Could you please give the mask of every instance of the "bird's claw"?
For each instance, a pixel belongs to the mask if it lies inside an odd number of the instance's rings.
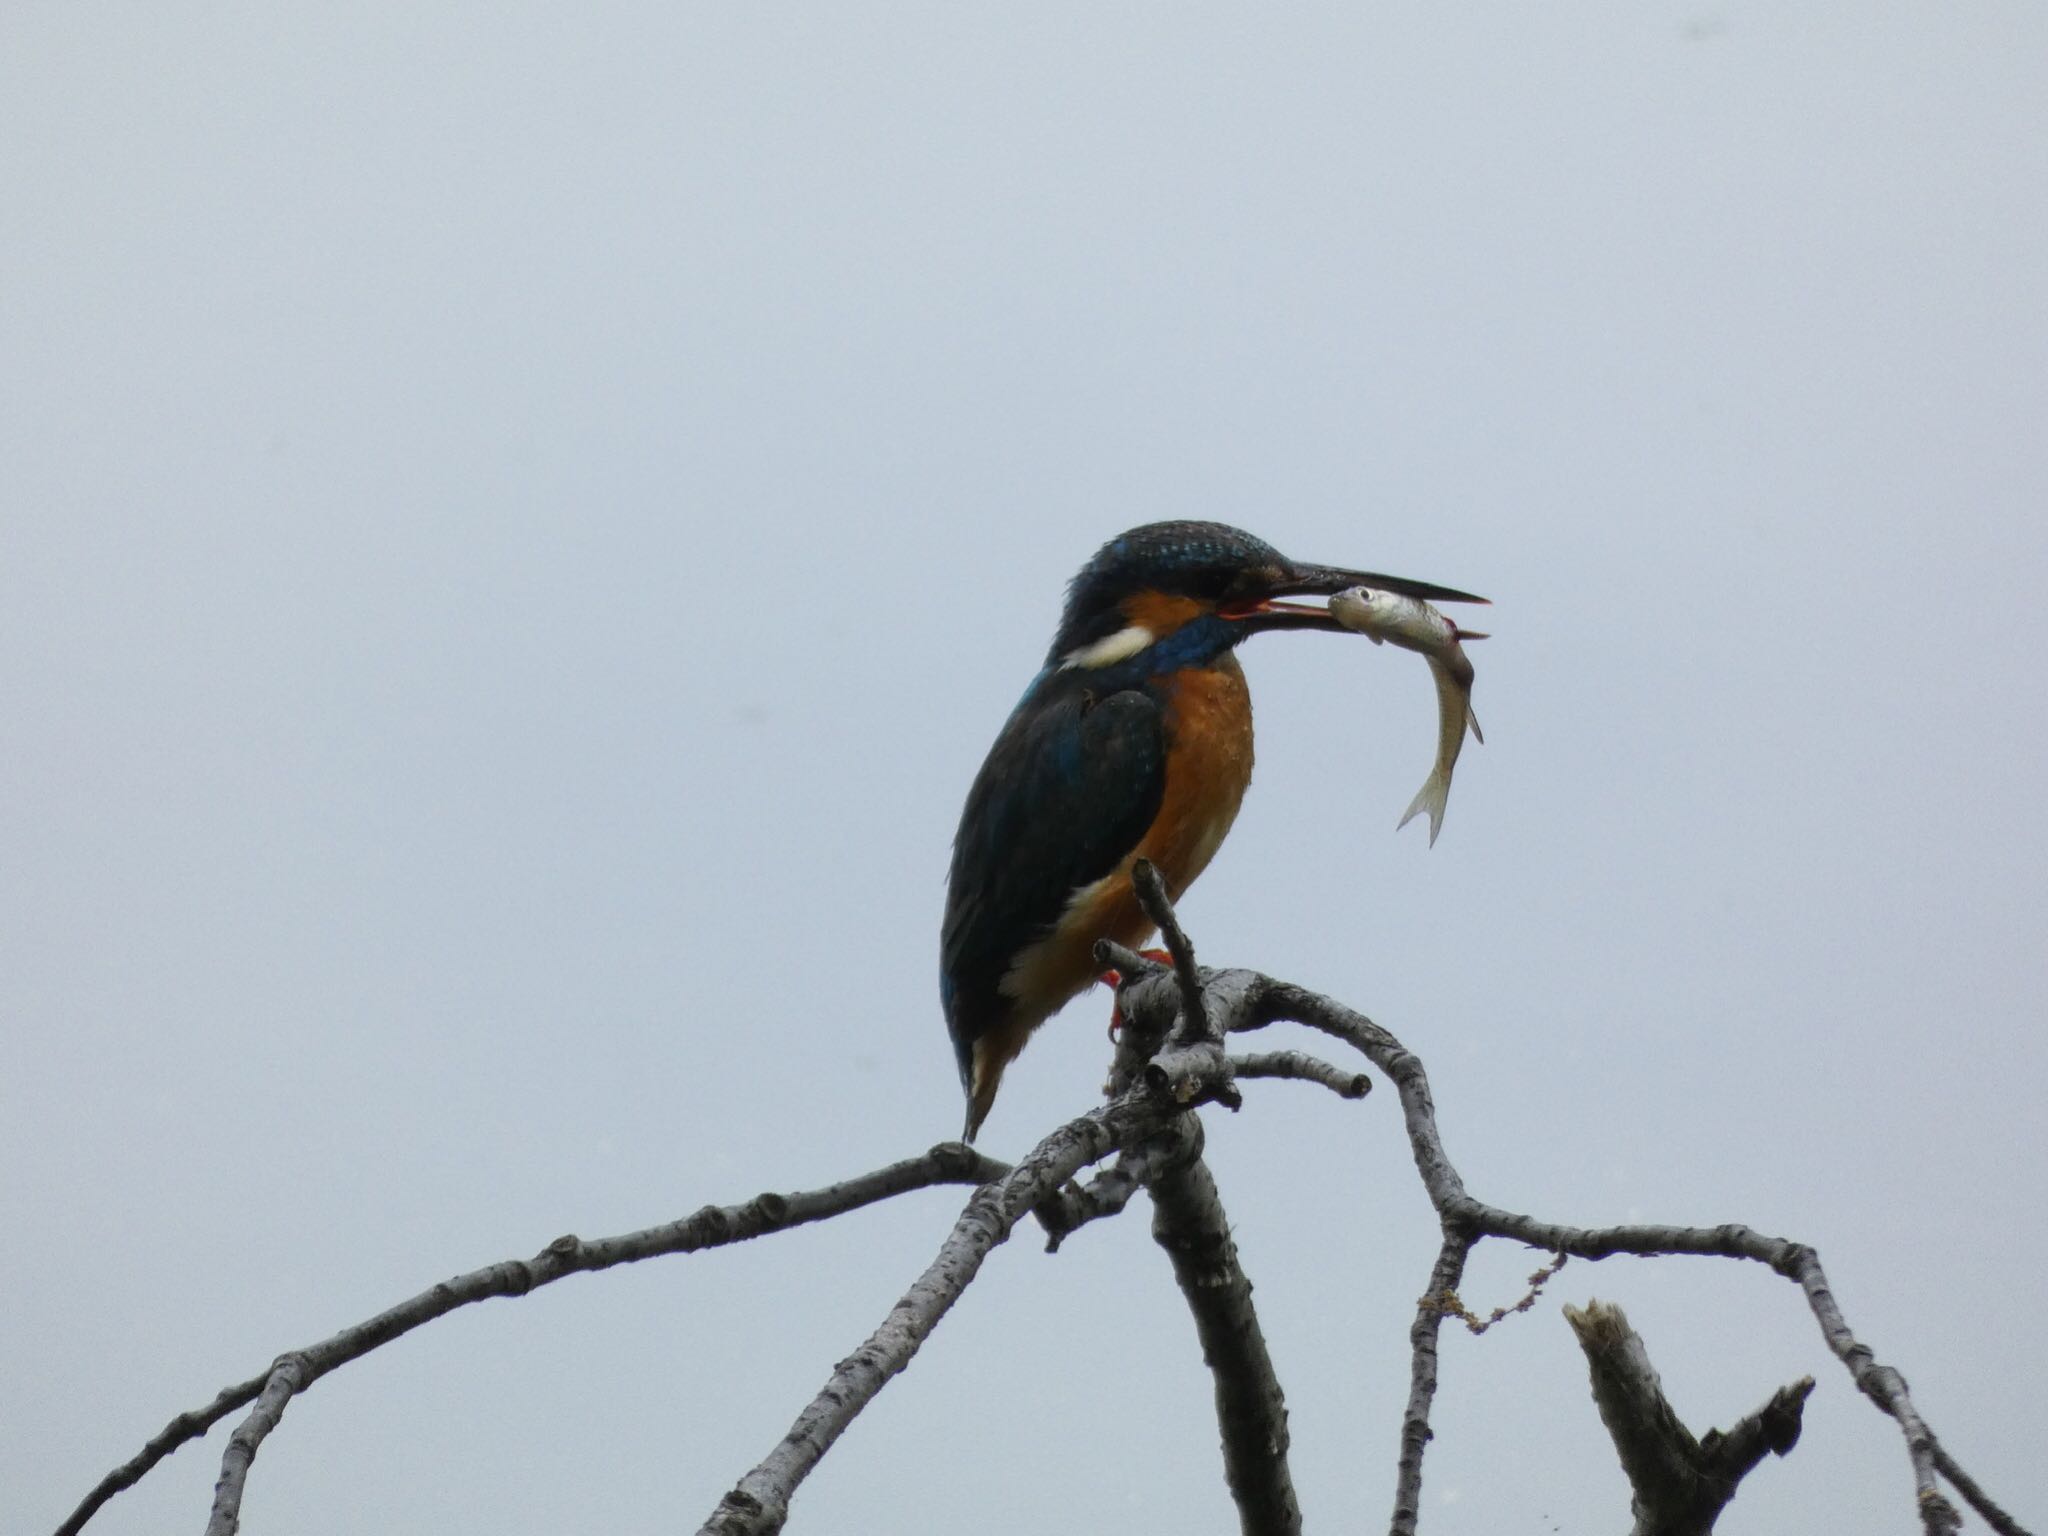
[[[1112,1043],[1116,1042],[1124,1024],[1119,1005],[1114,999],[1106,1033]],[[1171,954],[1162,948],[1149,948],[1138,952],[1142,958],[1167,966],[1173,964]],[[1123,977],[1118,970],[1111,968],[1102,972],[1097,981],[1112,988],[1113,993],[1122,986]]]

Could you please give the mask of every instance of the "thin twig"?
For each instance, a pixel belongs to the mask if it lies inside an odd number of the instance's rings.
[[[1483,1334],[1510,1316],[1528,1312],[1540,1297],[1545,1286],[1568,1262],[1569,1254],[1559,1254],[1555,1260],[1532,1273],[1528,1279],[1528,1288],[1520,1299],[1511,1305],[1494,1307],[1486,1318],[1477,1317],[1455,1291],[1440,1298],[1440,1305],[1447,1315],[1457,1318],[1473,1336]]]
[[[1096,963],[1116,970],[1124,982],[1130,982],[1152,974],[1164,972],[1170,968],[1142,953],[1109,939],[1096,941],[1093,952]]]
[[[1363,1072],[1349,1072],[1305,1052],[1284,1050],[1234,1055],[1230,1058],[1234,1077],[1244,1079],[1290,1079],[1318,1084],[1347,1099],[1360,1099],[1367,1096],[1372,1086],[1372,1079]]]
[[[1181,997],[1182,1040],[1221,1042],[1222,1032],[1212,1030],[1205,1003],[1201,978],[1196,966],[1193,945],[1180,924],[1160,874],[1149,859],[1138,859],[1132,867],[1132,885],[1142,908],[1157,927],[1171,957]]]
[[[1448,1228],[1410,1328],[1411,1358],[1410,1390],[1401,1425],[1396,1488],[1390,1536],[1414,1536],[1418,1524],[1424,1455],[1432,1433],[1430,1418],[1438,1381],[1438,1350],[1440,1327],[1444,1312],[1439,1298],[1455,1293],[1476,1238]]]
[[[208,1406],[177,1415],[133,1457],[106,1475],[56,1530],[55,1536],[74,1536],[112,1496],[138,1483],[153,1467],[184,1444],[203,1437],[211,1427],[232,1412],[256,1400],[275,1369],[271,1367],[253,1377],[222,1389]]]
[[[1934,1452],[1935,1465],[1986,1523],[2002,1536],[2028,1536],[2027,1531],[2006,1511],[1988,1496],[1981,1487],[1953,1460],[1945,1449],[1937,1445]]]
[[[303,1354],[287,1354],[275,1363],[252,1411],[229,1436],[206,1530],[206,1536],[233,1536],[239,1525],[239,1508],[247,1476],[261,1442],[281,1419],[289,1400],[310,1380],[308,1359]]]

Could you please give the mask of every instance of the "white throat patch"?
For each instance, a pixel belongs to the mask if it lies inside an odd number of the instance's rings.
[[[1131,625],[1089,645],[1077,648],[1063,657],[1062,668],[1096,669],[1115,664],[1139,653],[1154,642],[1155,635],[1142,625]]]

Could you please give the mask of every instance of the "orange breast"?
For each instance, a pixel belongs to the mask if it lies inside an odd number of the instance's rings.
[[[1165,729],[1169,746],[1163,802],[1154,822],[1135,854],[1150,859],[1159,869],[1170,893],[1177,898],[1205,869],[1233,823],[1250,780],[1253,764],[1252,718],[1247,684],[1235,654],[1226,653],[1213,667],[1178,674],[1166,701]]]
[[[1130,866],[1138,856],[1152,860],[1176,900],[1209,863],[1238,813],[1252,770],[1252,728],[1248,688],[1235,656],[1226,654],[1214,667],[1178,674],[1166,699],[1165,727],[1169,749],[1161,808],[1137,848],[1108,875],[1077,892],[1049,936],[1023,953],[1002,983],[1002,990],[1019,1004],[1013,1038],[994,1046],[1005,1063],[1036,1025],[1092,982],[1097,972],[1092,953],[1096,940],[1106,937],[1128,946],[1141,942],[1154,928],[1138,904],[1130,879]]]
[[[1248,687],[1235,656],[1227,653],[1211,668],[1178,673],[1166,698],[1167,772],[1161,807],[1138,847],[1108,875],[1076,893],[1050,934],[1021,954],[1000,985],[1016,1006],[1010,1017],[980,1037],[973,1046],[969,1125],[977,1127],[988,1112],[1005,1066],[1018,1054],[1033,1029],[1096,979],[1093,944],[1104,937],[1134,947],[1154,930],[1136,899],[1130,876],[1131,863],[1141,855],[1154,863],[1175,900],[1208,865],[1236,817],[1252,773],[1253,739]]]

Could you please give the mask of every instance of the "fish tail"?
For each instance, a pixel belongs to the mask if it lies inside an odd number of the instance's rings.
[[[1429,845],[1433,847],[1439,832],[1447,801],[1449,778],[1440,771],[1432,771],[1397,824],[1397,831],[1421,813],[1427,812],[1430,825]]]

